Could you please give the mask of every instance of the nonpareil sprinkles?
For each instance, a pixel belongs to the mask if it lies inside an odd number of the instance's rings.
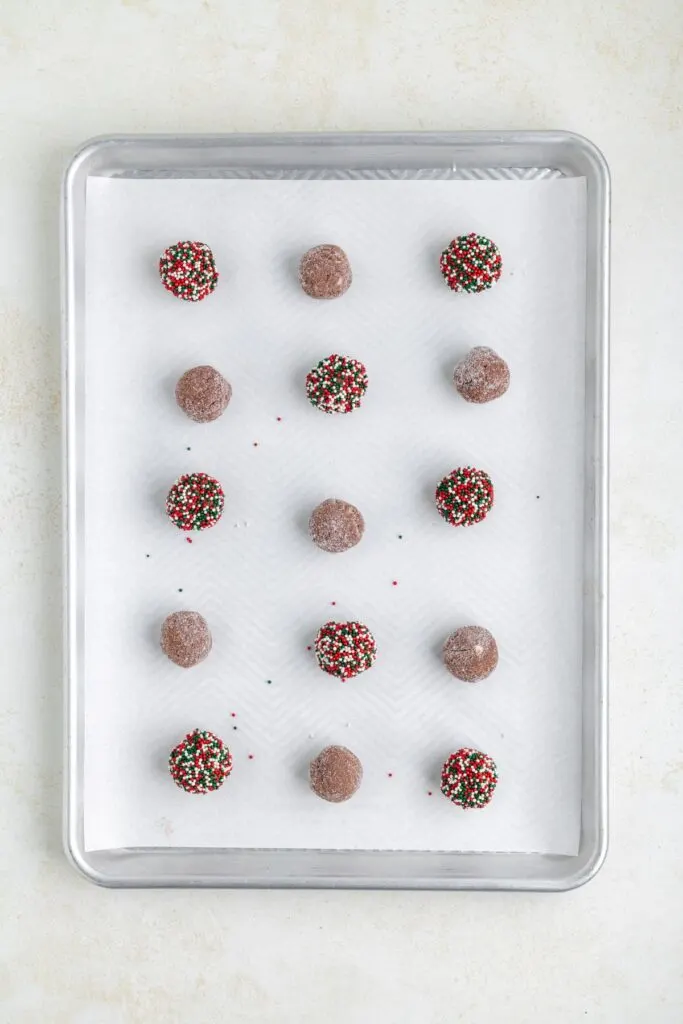
[[[183,300],[195,302],[200,301],[215,290],[219,276],[212,251],[208,245],[202,242],[182,241],[167,248],[159,259],[159,272],[163,286],[175,296]]]
[[[368,376],[365,366],[357,360],[336,354],[332,354],[318,363],[306,376],[306,393],[313,406],[328,414],[350,412],[359,407],[368,387]]]
[[[320,628],[315,640],[315,651],[319,666],[324,671],[343,680],[349,679],[372,667],[376,657],[377,650],[375,640],[367,626],[357,621],[341,622],[329,621]]]
[[[441,776],[441,792],[455,804],[465,809],[485,807],[491,800],[498,781],[497,767],[492,758],[486,754],[474,749],[464,747],[450,755],[444,764]]]
[[[492,508],[494,499],[494,491],[492,481],[485,471],[471,467],[458,467],[441,480],[436,490],[435,499],[437,508],[442,517],[453,526],[467,526],[481,522]]]
[[[499,249],[493,241],[482,235],[472,233],[456,237],[442,253],[440,259],[441,272],[450,289],[456,292],[478,293],[491,288],[500,278],[502,271],[502,259]]]
[[[166,500],[166,513],[173,524],[183,531],[200,531],[213,526],[219,521],[224,509],[225,496],[220,483],[214,478],[205,473],[194,473],[181,476],[171,488]]]
[[[217,790],[231,773],[233,760],[230,752],[221,739],[209,731],[196,729],[172,750],[169,760],[169,769],[172,777],[176,784],[187,792],[195,794],[203,794]]]

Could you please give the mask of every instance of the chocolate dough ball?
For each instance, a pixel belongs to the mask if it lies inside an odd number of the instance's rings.
[[[170,660],[181,667],[188,668],[197,665],[207,657],[212,647],[212,637],[206,620],[197,612],[184,610],[170,614],[164,621],[161,630],[161,647]]]
[[[201,365],[186,371],[177,382],[175,392],[177,404],[192,420],[201,423],[211,422],[221,416],[231,399],[232,389],[228,381],[213,366]]]
[[[342,296],[349,288],[352,282],[352,273],[350,263],[345,253],[339,246],[331,244],[323,244],[310,249],[302,256],[299,267],[299,278],[302,288],[309,296],[319,299],[331,299]]]
[[[479,346],[472,349],[466,357],[455,368],[453,377],[456,388],[462,397],[469,402],[480,404],[489,402],[502,396],[509,389],[510,373],[508,365],[492,348]]]
[[[345,801],[354,795],[361,783],[363,772],[361,761],[349,750],[342,746],[329,746],[321,751],[310,764],[309,775],[311,788],[318,796],[327,801],[337,803]]]
[[[472,682],[484,679],[492,673],[498,664],[498,651],[496,642],[492,634],[485,628],[478,626],[466,626],[457,630],[447,638],[443,648],[443,659],[446,666],[453,676],[463,681]]]
[[[354,505],[339,499],[326,499],[312,511],[309,521],[309,533],[315,544],[326,552],[337,553],[345,551],[357,545],[362,538],[365,526],[363,516]]]

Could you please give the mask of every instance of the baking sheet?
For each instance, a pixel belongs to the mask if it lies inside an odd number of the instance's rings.
[[[87,195],[86,372],[85,844],[87,849],[161,845],[525,851],[576,854],[579,836],[583,435],[585,193],[582,179],[529,182],[91,181]],[[234,773],[219,793],[193,799],[172,786],[165,767],[169,749],[195,725],[226,738],[235,756]],[[497,239],[506,262],[503,281],[483,296],[452,296],[437,273],[438,254],[451,236],[472,229]],[[363,408],[349,417],[326,417],[306,403],[301,383],[309,366],[335,349],[364,360],[372,380]],[[307,649],[323,620],[362,618],[375,632],[380,655],[372,671],[345,685],[321,674]],[[221,478],[228,496],[220,525],[189,543],[163,519],[163,495],[179,473],[202,469]],[[210,243],[222,275],[217,292],[199,305],[181,304],[159,286],[155,262],[164,246],[186,236]],[[446,754],[467,743],[494,755],[501,777],[494,802],[483,812],[460,812],[438,795],[438,771]],[[441,475],[466,462],[488,469],[497,488],[496,506],[485,524],[455,531],[439,520],[431,500]],[[473,344],[492,344],[511,364],[512,386],[504,400],[479,409],[461,401],[448,381],[454,362]],[[494,676],[474,686],[454,681],[439,663],[438,649],[447,632],[470,621],[487,625],[498,639],[502,660]],[[340,243],[351,256],[356,280],[347,297],[332,303],[314,303],[297,288],[296,263],[301,251],[323,240]],[[194,425],[174,406],[173,383],[184,370],[200,361],[216,364],[234,385],[233,402],[216,425]],[[333,807],[309,794],[306,763],[330,741],[349,745],[365,764],[365,784],[349,804]],[[358,549],[336,557],[318,551],[305,536],[307,512],[326,496],[344,497],[362,508],[369,531]],[[213,629],[215,649],[203,665],[186,672],[169,663],[158,649],[158,629],[167,612],[184,607],[202,611]]]

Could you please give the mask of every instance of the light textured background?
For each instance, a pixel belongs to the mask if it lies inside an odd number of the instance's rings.
[[[1,733],[0,1021],[4,1024],[129,1024],[234,1022],[360,1024],[434,1024],[541,1021],[678,1024],[683,1016],[681,661],[682,551],[679,539],[683,290],[680,279],[683,214],[683,8],[678,0],[499,0],[479,4],[442,0],[252,0],[251,4],[187,0],[5,0],[0,10],[0,400],[2,482],[0,583]],[[612,785],[611,851],[601,875],[584,889],[566,896],[308,893],[113,893],[89,887],[66,866],[60,851],[60,620],[57,199],[61,166],[79,140],[104,131],[562,127],[587,134],[603,148],[614,176],[613,416]]]

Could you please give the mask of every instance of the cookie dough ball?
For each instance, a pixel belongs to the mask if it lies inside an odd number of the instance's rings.
[[[465,809],[483,808],[491,801],[498,781],[497,767],[492,758],[486,754],[471,748],[464,747],[451,754],[443,765],[441,777],[441,792],[453,803]]]
[[[352,271],[347,255],[339,246],[331,244],[323,244],[310,249],[302,256],[299,267],[299,279],[304,292],[315,299],[333,299],[341,296],[348,290],[352,282]]]
[[[197,665],[207,657],[212,647],[212,636],[206,620],[197,612],[184,610],[172,613],[164,620],[161,630],[161,647],[170,660],[180,667],[187,668]]]
[[[216,479],[205,473],[195,473],[182,476],[172,485],[166,500],[166,513],[171,522],[180,529],[186,531],[200,531],[216,525],[223,513],[225,498],[221,485]]]
[[[203,242],[181,241],[167,248],[159,259],[159,272],[163,286],[175,296],[186,301],[199,302],[215,290],[219,275],[217,271],[213,254],[209,246]]]
[[[337,553],[345,551],[357,545],[362,538],[365,526],[363,516],[354,505],[339,499],[326,499],[314,509],[309,520],[309,529],[310,535],[316,545],[326,552]]]
[[[203,794],[217,790],[231,773],[233,763],[231,753],[220,738],[208,731],[196,729],[172,750],[169,760],[169,769],[172,777],[176,784],[188,793]]]
[[[456,237],[442,253],[440,259],[441,272],[450,289],[455,292],[479,293],[491,288],[500,278],[502,271],[502,259],[499,249],[493,241],[482,235],[472,233]]]
[[[447,522],[454,526],[468,526],[481,522],[492,508],[494,497],[493,485],[487,473],[473,467],[458,467],[441,480],[436,490],[435,500],[438,511]]]
[[[455,368],[453,377],[456,388],[463,398],[471,403],[484,404],[500,397],[509,389],[510,373],[508,365],[492,348],[479,346],[472,349],[466,357]]]
[[[352,621],[344,622],[328,621],[319,629],[315,642],[315,652],[320,668],[327,673],[343,680],[348,680],[371,668],[375,661],[377,652],[375,640],[368,627],[359,622]]]
[[[332,354],[318,363],[306,376],[306,393],[313,406],[328,414],[341,413],[348,413],[359,407],[368,387],[368,375],[365,367],[360,361],[336,354]]]
[[[208,365],[201,365],[186,371],[177,382],[175,393],[177,404],[194,422],[203,423],[214,421],[222,415],[230,401],[232,393],[231,385],[216,369]]]
[[[444,645],[443,652],[444,664],[451,674],[462,681],[473,682],[485,679],[493,672],[498,663],[498,651],[495,639],[487,629],[479,626],[464,626],[449,636]]]
[[[327,801],[337,803],[344,802],[353,796],[361,784],[363,773],[362,765],[356,755],[343,746],[329,746],[321,751],[310,764],[309,775],[311,788],[318,796]]]

